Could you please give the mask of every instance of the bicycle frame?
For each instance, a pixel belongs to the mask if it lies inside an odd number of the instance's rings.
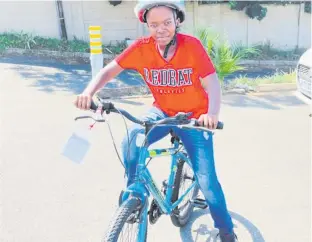
[[[148,209],[148,199],[151,193],[158,206],[161,214],[170,214],[174,213],[175,208],[179,205],[188,193],[198,184],[195,178],[192,184],[173,204],[171,200],[174,186],[173,187],[178,166],[180,159],[187,163],[191,168],[192,166],[191,162],[185,153],[180,151],[180,144],[177,139],[173,139],[173,148],[148,150],[149,146],[145,140],[143,145],[141,148],[139,158],[137,165],[133,184],[127,187],[121,198],[121,203],[131,197],[139,200],[136,206],[139,213],[137,217],[135,217],[139,223],[138,242],[145,241]],[[154,181],[151,174],[147,168],[146,159],[158,157],[160,156],[171,156],[171,165],[169,178],[166,187],[166,191],[164,196],[157,186]],[[112,103],[108,102],[102,102],[100,113],[106,111],[106,113],[113,112],[123,115],[133,122],[144,126],[147,134],[148,135],[151,129],[157,125],[165,124],[164,119],[162,122],[150,123],[136,118],[126,111],[121,109],[116,109]],[[172,118],[167,119],[169,125],[172,125],[172,121],[176,121],[176,126],[179,128],[193,128],[204,131],[210,131],[209,129],[201,127],[201,124],[195,119],[189,119],[191,113],[186,113],[180,112]],[[91,118],[97,122],[104,122],[105,120],[101,118],[94,118],[90,116],[84,116],[74,119],[76,120],[80,118]],[[98,111],[98,107],[93,101],[91,103],[90,109],[96,112]],[[223,123],[218,121],[217,129],[223,129]],[[129,220],[130,224],[133,220]]]
[[[188,157],[179,150],[179,143],[175,140],[173,148],[161,149],[156,149],[148,150],[148,146],[143,146],[141,149],[140,155],[136,170],[136,174],[134,179],[134,183],[127,188],[124,192],[122,198],[123,202],[131,193],[134,195],[139,197],[142,202],[143,206],[141,213],[141,222],[139,232],[138,241],[144,241],[145,231],[146,230],[144,225],[147,221],[147,213],[148,205],[147,207],[148,199],[150,193],[156,201],[160,209],[163,214],[171,214],[174,210],[183,200],[188,193],[193,189],[196,184],[195,180],[190,187],[179,197],[179,199],[172,204],[171,200],[173,189],[174,180],[177,169],[178,160],[181,159],[185,161],[190,167],[193,167]],[[159,157],[161,156],[171,156],[171,164],[170,173],[166,190],[166,195],[164,196],[153,180],[152,176],[145,164],[146,163],[146,159],[151,158]]]

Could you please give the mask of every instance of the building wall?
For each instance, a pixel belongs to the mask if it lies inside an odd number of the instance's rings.
[[[139,34],[138,22],[135,17],[133,10],[135,3],[134,1],[124,1],[120,4],[116,6],[110,5],[108,1],[64,1],[63,4],[67,30],[69,38],[73,40],[74,36],[80,39],[88,40],[89,36],[88,27],[91,25],[100,25],[102,29],[102,39],[103,43],[109,43],[110,41],[123,40],[126,38],[135,39]]]
[[[300,5],[291,5],[286,8],[282,6],[269,6],[268,9],[267,15],[261,22],[253,20],[248,19],[248,44],[260,42],[270,42],[274,46],[286,49],[295,47],[297,45],[298,35],[298,25],[299,11]],[[282,18],[283,14],[285,17]]]
[[[15,31],[19,32],[22,31],[30,33],[39,34],[42,36],[60,38],[60,33],[59,29],[57,12],[56,3],[53,1],[0,1],[0,33],[8,31]]]
[[[195,27],[210,27],[216,31],[227,36],[230,42],[240,42],[245,45],[249,45],[268,42],[272,45],[279,48],[293,48],[297,46],[306,48],[311,46],[311,14],[304,13],[303,4],[299,5],[278,6],[268,5],[268,9],[267,16],[261,21],[250,19],[243,12],[230,10],[228,4],[199,5],[197,3],[186,1],[187,17],[185,22],[182,27],[183,31],[191,33]],[[122,1],[122,3],[116,6],[110,5],[108,1],[91,1],[81,0],[79,1],[63,1],[63,5],[67,31],[69,39],[76,37],[87,41],[89,37],[88,26],[93,25],[100,25],[102,28],[102,41],[106,44],[112,42],[123,40],[126,38],[134,39],[139,36],[148,34],[146,26],[140,23],[136,19],[133,11],[136,1]],[[20,31],[31,32],[42,36],[55,37],[60,38],[60,31],[58,25],[58,19],[55,1],[34,1],[8,2],[0,1],[0,32],[9,31]]]
[[[267,15],[263,20],[259,21],[255,19],[251,19],[242,12],[230,10],[227,4],[218,4],[214,5],[200,5],[198,13],[198,26],[208,26],[228,37],[230,42],[240,42],[245,45],[249,45],[270,42],[273,46],[286,49],[289,48],[294,48],[298,44],[299,47],[307,47],[311,46],[311,14],[304,13],[303,9],[303,5],[290,5],[286,7],[280,6],[265,5],[268,9]]]
[[[299,47],[311,47],[312,41],[312,14],[305,13],[304,11],[304,7],[302,4],[301,8],[300,17],[300,22],[298,32],[299,30],[298,43]]]

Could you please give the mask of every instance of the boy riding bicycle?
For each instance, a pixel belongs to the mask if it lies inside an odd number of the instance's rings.
[[[83,93],[76,98],[75,105],[81,109],[89,109],[93,95],[110,80],[126,69],[133,69],[140,73],[149,87],[155,99],[153,106],[142,119],[156,121],[181,112],[192,113],[192,118],[198,119],[199,123],[211,129],[216,129],[221,101],[221,89],[215,69],[210,59],[201,43],[197,38],[177,32],[177,28],[185,19],[185,10],[183,4],[178,1],[168,0],[146,0],[138,3],[134,11],[140,22],[147,24],[151,36],[139,38],[114,60],[104,67],[90,83]],[[176,135],[180,137],[191,160],[195,176],[202,192],[208,204],[214,222],[214,226],[219,229],[219,235],[222,242],[236,242],[236,236],[233,230],[233,223],[227,208],[223,192],[215,171],[212,134],[205,135],[201,132],[182,130]],[[129,146],[127,136],[122,144],[123,161],[127,170],[127,185],[130,185],[135,174],[135,168],[139,153],[139,148],[134,140]],[[158,128],[155,132],[151,132],[148,138],[149,145],[156,142],[167,135],[169,131]],[[142,127],[134,124],[130,132],[130,140],[143,131]]]

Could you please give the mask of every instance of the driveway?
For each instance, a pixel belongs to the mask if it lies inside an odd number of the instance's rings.
[[[83,71],[63,70],[49,66],[0,63],[1,138],[0,209],[0,242],[90,242],[100,241],[117,204],[119,192],[123,187],[123,171],[114,150],[107,125],[96,124],[90,135],[91,148],[82,164],[76,164],[61,155],[61,151],[72,133],[89,125],[89,121],[74,122],[74,117],[85,113],[74,108],[72,103],[76,93],[83,89],[87,82],[88,73]],[[215,132],[215,153],[217,173],[225,193],[228,206],[232,216],[241,242],[311,242],[311,126],[310,109],[291,92],[248,95],[224,95],[221,117],[225,124],[224,130]],[[161,217],[157,224],[149,227],[148,241],[167,242],[215,241],[213,238],[216,233],[208,210],[196,210],[189,224],[183,229],[174,227],[167,216]],[[153,100],[149,98],[139,98],[124,100],[114,100],[115,104],[130,111],[136,115],[145,112]],[[118,150],[126,131],[121,116],[114,114],[108,117]],[[152,161],[150,168],[158,184],[167,176],[169,169],[169,162],[165,159]],[[169,146],[167,138],[154,146]]]

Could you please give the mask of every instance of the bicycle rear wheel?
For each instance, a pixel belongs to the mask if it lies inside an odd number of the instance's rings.
[[[140,227],[140,223],[135,222],[133,218],[136,212],[138,212],[138,207],[140,203],[138,198],[132,197],[123,202],[118,209],[115,214],[112,220],[104,237],[103,242],[133,242],[138,240],[139,233]],[[145,222],[146,229],[145,238],[142,242],[145,242],[147,238],[147,218]]]
[[[191,168],[184,160],[179,160],[176,174],[175,178],[173,191],[171,199],[172,203],[176,202],[185,192],[195,180],[193,172]],[[171,220],[174,225],[178,227],[182,227],[186,225],[190,218],[194,208],[194,206],[191,202],[191,200],[197,197],[199,192],[199,186],[196,184],[193,189],[189,192],[181,203],[176,207],[174,211],[171,215]],[[185,182],[189,181],[191,182],[185,186]]]

